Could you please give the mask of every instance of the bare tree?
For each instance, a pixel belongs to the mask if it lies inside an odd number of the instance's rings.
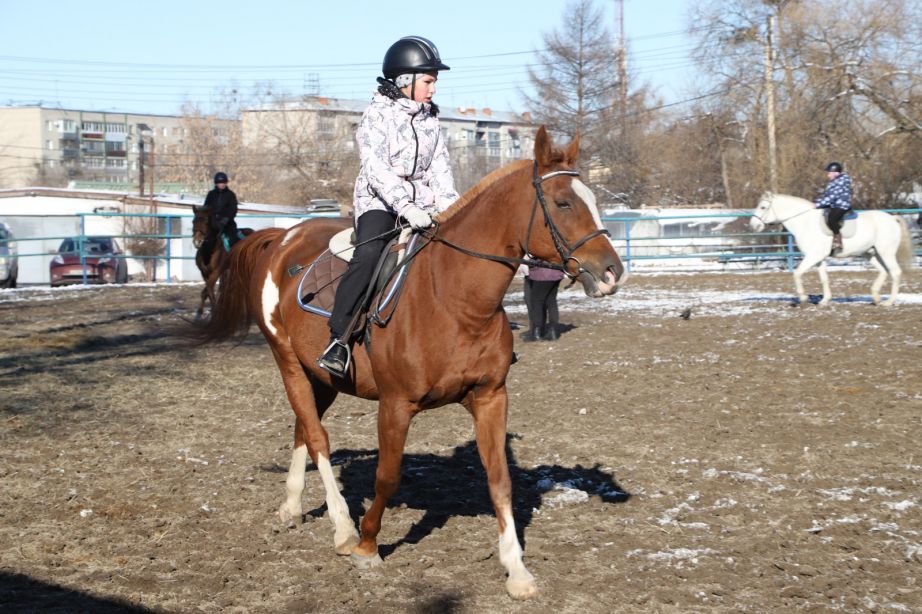
[[[896,193],[907,190],[919,176],[922,109],[918,93],[922,83],[917,68],[922,58],[918,43],[921,6],[908,0],[854,0],[843,14],[841,3],[825,0],[734,0],[730,2],[700,3],[692,23],[699,37],[698,60],[714,80],[703,87],[725,90],[734,100],[734,120],[744,127],[741,160],[745,167],[731,168],[729,184],[737,184],[742,202],[750,201],[767,186],[767,123],[765,83],[754,64],[771,40],[774,60],[770,73],[777,98],[777,111],[774,119],[777,126],[779,190],[810,197],[822,186],[821,166],[833,159],[844,162],[856,178],[858,201],[863,206],[890,206]],[[775,17],[774,37],[769,37],[767,16]],[[724,107],[725,99],[713,101],[714,108]]]
[[[611,109],[618,99],[618,57],[611,34],[603,23],[603,11],[591,0],[572,0],[564,10],[562,27],[543,36],[545,48],[536,52],[538,62],[529,68],[529,78],[534,88],[535,95],[523,95],[527,106],[538,123],[545,124],[551,131],[570,136],[581,133],[591,141],[593,134],[592,128],[598,125],[600,113]]]

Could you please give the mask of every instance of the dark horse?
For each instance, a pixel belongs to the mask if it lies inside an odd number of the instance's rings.
[[[624,279],[624,268],[602,226],[592,193],[579,179],[575,166],[579,145],[578,137],[564,150],[554,149],[543,126],[536,135],[534,162],[522,159],[492,173],[440,215],[433,239],[414,258],[395,315],[386,327],[370,328],[366,344],[356,346],[347,379],[334,378],[315,364],[329,338],[326,319],[300,309],[297,300],[298,277],[287,273],[292,264],[310,262],[326,248],[330,236],[351,224],[347,219],[308,220],[290,229],[268,229],[256,232],[235,247],[221,280],[217,301],[200,335],[204,341],[225,340],[244,333],[255,319],[273,352],[296,418],[293,453],[286,483],[288,494],[279,511],[283,522],[300,522],[308,454],[319,470],[334,531],[334,549],[362,568],[381,563],[376,540],[387,501],[398,489],[402,456],[411,420],[419,411],[460,402],[473,417],[477,447],[488,478],[489,491],[499,525],[499,559],[509,573],[505,588],[515,598],[531,597],[537,590],[534,578],[526,568],[514,524],[510,476],[505,449],[508,403],[506,380],[513,355],[513,337],[501,302],[521,259],[527,254],[560,265],[581,282],[587,295],[597,297],[613,294]],[[321,418],[340,392],[378,401],[379,454],[373,502],[361,521],[361,535],[357,534],[330,464],[330,445]]]
[[[216,302],[215,287],[221,273],[223,264],[229,254],[222,239],[210,224],[211,212],[210,208],[202,206],[193,206],[193,244],[197,251],[195,261],[205,284],[201,294],[200,304],[196,312],[196,320],[203,315],[206,298],[214,306]],[[245,236],[253,233],[253,229],[246,228],[238,230]],[[207,253],[202,249],[203,245],[210,245],[210,253]]]

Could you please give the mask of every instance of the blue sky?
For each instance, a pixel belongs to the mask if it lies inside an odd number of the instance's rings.
[[[518,91],[528,84],[525,66],[535,59],[531,52],[541,47],[542,34],[561,27],[566,0],[445,0],[429,2],[335,0],[313,1],[276,0],[252,1],[100,0],[85,2],[58,0],[0,0],[0,105],[42,102],[70,108],[176,114],[184,101],[193,101],[210,110],[219,87],[249,92],[256,81],[273,82],[275,90],[297,95],[316,87],[323,96],[364,99],[371,94],[384,52],[394,40],[411,33],[432,38],[452,71],[441,75],[436,100],[444,106],[490,107],[497,110],[524,110]],[[650,82],[667,104],[687,97],[692,64],[686,57],[692,43],[684,33],[689,0],[624,0],[625,30],[630,49],[630,69],[637,79]],[[597,0],[614,30],[616,1]]]

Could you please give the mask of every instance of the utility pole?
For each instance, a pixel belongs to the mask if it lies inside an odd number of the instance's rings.
[[[622,137],[626,134],[627,112],[627,85],[626,62],[626,47],[624,27],[624,0],[615,0],[616,6],[615,16],[616,24],[616,30],[618,38],[617,46],[618,60],[619,66],[618,70],[620,103],[622,130]]]
[[[773,69],[774,62],[773,41],[774,15],[767,17],[767,25],[765,51],[765,80],[768,145],[770,190],[774,193],[778,193],[776,148]]]
[[[139,153],[138,163],[139,169],[139,197],[144,197],[144,185],[145,181],[144,170],[145,155],[144,148],[144,142],[143,137],[139,137],[138,141]]]

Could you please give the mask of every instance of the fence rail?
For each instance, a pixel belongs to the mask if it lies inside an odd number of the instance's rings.
[[[725,230],[731,224],[739,224],[753,215],[749,212],[701,213],[677,215],[611,215],[600,218],[611,234],[611,239],[629,270],[641,264],[686,261],[684,268],[725,268],[732,265],[753,266],[779,266],[792,270],[802,255],[796,248],[791,235],[785,230],[759,233]],[[155,280],[161,272],[167,284],[177,279],[198,278],[197,269],[176,274],[174,268],[195,258],[191,231],[183,231],[184,226],[191,228],[192,215],[171,213],[130,213],[99,212],[77,214],[78,229],[76,234],[40,236],[16,236],[8,240],[0,240],[0,246],[11,243],[18,259],[53,257],[57,252],[39,251],[50,241],[74,240],[78,243],[84,284],[89,283],[86,245],[89,236],[112,236],[130,246],[147,242],[147,250],[130,250],[112,257],[132,261]],[[258,228],[296,223],[305,219],[320,217],[335,217],[335,214],[240,214],[236,219]],[[123,230],[134,219],[154,226],[139,232],[97,232],[101,225],[93,222],[106,219],[121,221]],[[919,231],[914,219],[919,209],[889,209],[885,212],[907,217],[913,231],[916,257],[922,256],[919,246]],[[19,251],[19,246],[38,243],[39,250]],[[156,249],[151,253],[151,241]]]

